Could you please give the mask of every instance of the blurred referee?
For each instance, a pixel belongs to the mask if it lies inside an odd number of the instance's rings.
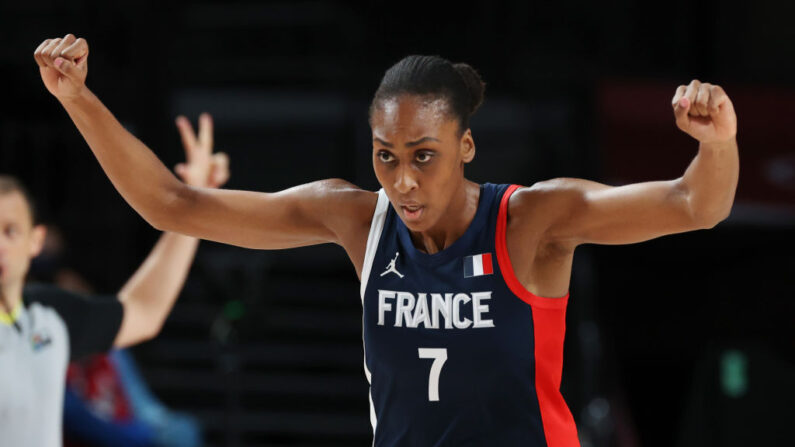
[[[16,446],[56,447],[62,444],[62,416],[66,367],[69,361],[88,354],[132,345],[153,337],[157,334],[181,289],[196,251],[199,239],[165,232],[142,264],[115,297],[87,297],[44,285],[23,286],[30,262],[41,250],[47,230],[37,222],[33,203],[26,189],[13,177],[0,175],[0,445]],[[188,161],[177,166],[177,172],[188,185],[202,187],[218,187],[228,179],[228,163],[225,154],[212,154],[212,125],[209,115],[201,116],[198,139],[184,116],[177,119]]]

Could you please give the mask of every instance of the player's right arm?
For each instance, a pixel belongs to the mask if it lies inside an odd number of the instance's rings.
[[[61,103],[88,144],[111,181],[127,202],[151,225],[160,230],[177,232],[205,239],[251,248],[278,249],[332,242],[342,245],[348,235],[343,234],[370,217],[375,206],[376,196],[342,180],[332,179],[306,184],[275,193],[265,193],[190,187],[181,182],[166,168],[149,148],[126,130],[85,84],[87,72],[88,43],[68,33],[64,38],[44,40],[33,53],[45,86]]]

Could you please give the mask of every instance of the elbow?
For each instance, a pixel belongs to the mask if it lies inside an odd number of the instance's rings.
[[[734,194],[727,196],[717,196],[714,194],[696,194],[680,181],[677,185],[677,191],[681,201],[680,206],[684,209],[691,228],[695,230],[700,229],[711,229],[729,217],[733,204],[734,198]]]
[[[136,344],[148,341],[157,337],[160,333],[162,329],[164,323],[163,319],[155,319],[151,321],[145,327],[141,328],[141,330],[138,334]]]
[[[162,232],[172,231],[170,223],[168,219],[167,212],[164,216],[159,213],[155,214],[150,214],[143,217],[155,230]]]
[[[143,341],[145,341],[153,339],[159,335],[163,327],[164,321],[157,321],[150,325],[147,331],[143,334]]]
[[[696,229],[711,229],[729,217],[731,211],[731,207],[727,207],[719,210],[706,212],[697,212],[693,214],[693,221]]]
[[[178,187],[165,193],[155,201],[156,205],[141,215],[151,226],[160,231],[178,231],[177,226],[180,220],[179,217],[184,215],[185,204],[192,200],[193,196],[196,192],[181,183]]]
[[[152,304],[145,302],[123,291],[118,297],[122,304],[124,309],[124,314],[121,326],[115,342],[115,347],[129,347],[155,338],[160,332],[166,320],[166,316],[157,311],[150,308]]]

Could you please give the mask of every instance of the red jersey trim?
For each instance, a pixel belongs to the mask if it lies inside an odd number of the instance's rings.
[[[526,289],[521,283],[516,276],[508,254],[507,245],[507,220],[508,202],[510,197],[521,185],[511,185],[505,192],[501,200],[498,214],[495,243],[498,261],[503,278],[511,291],[521,300],[534,307],[556,309],[566,309],[569,293],[562,297],[557,298],[541,297],[534,294]]]
[[[565,310],[532,307],[534,338],[535,376],[535,388],[545,436],[548,447],[580,447],[576,426],[572,415],[560,392],[562,373],[564,338],[565,334]]]
[[[559,390],[562,376],[563,348],[565,333],[565,314],[569,293],[560,298],[548,298],[537,296],[526,289],[517,278],[509,258],[507,248],[507,221],[508,201],[511,195],[518,189],[520,185],[511,185],[506,191],[501,199],[496,230],[496,249],[498,261],[503,278],[511,291],[520,299],[531,306],[533,319],[535,370],[535,386],[547,447],[580,447],[575,421]]]

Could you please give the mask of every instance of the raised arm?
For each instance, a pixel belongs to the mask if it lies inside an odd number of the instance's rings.
[[[737,186],[739,170],[738,150],[736,140],[736,116],[731,102],[721,87],[693,80],[688,86],[679,86],[672,102],[677,126],[700,142],[698,153],[681,177],[673,180],[647,182],[614,187],[582,179],[564,178],[541,182],[516,194],[511,199],[511,209],[519,214],[545,212],[547,223],[545,241],[569,249],[583,243],[612,244],[631,244],[669,234],[713,227],[729,215]]]
[[[182,183],[163,165],[149,148],[123,128],[113,115],[86,86],[88,43],[68,33],[64,38],[44,40],[34,53],[44,85],[61,103],[90,147],[113,184],[131,206],[155,228],[250,248],[277,249],[331,242],[342,243],[342,234],[354,219],[366,219],[375,207],[375,196],[341,180],[326,180],[300,186],[276,193],[218,190],[189,186]]]
[[[162,235],[148,256],[120,291],[118,297],[124,309],[121,326],[114,342],[115,347],[129,346],[155,336],[160,330],[183,286],[197,249],[198,239],[172,232],[167,232]],[[200,124],[200,135],[197,139],[184,116],[178,119],[178,125],[183,136],[183,145],[186,152],[186,162],[177,165],[176,170],[179,176],[190,186],[216,188],[227,182],[229,175],[228,160],[225,154],[221,153],[212,154],[212,134],[209,115],[203,115]]]

